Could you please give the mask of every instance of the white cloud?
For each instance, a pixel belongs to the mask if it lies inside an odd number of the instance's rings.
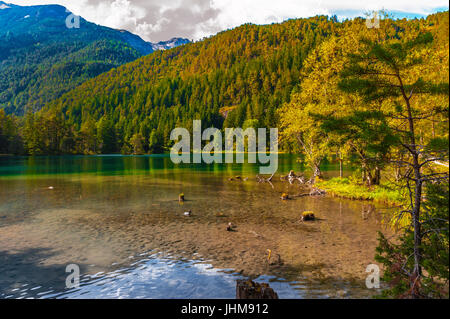
[[[307,0],[80,0],[76,1],[68,0],[11,0],[6,2],[22,5],[44,4],[57,3],[65,6],[70,10],[90,21],[114,28],[125,29],[138,34],[145,39],[153,42],[167,39],[176,36],[198,39],[248,22],[259,24],[278,22],[291,18],[307,17],[319,14],[332,14],[337,13],[339,17],[352,17],[356,15],[363,15],[366,11],[383,9],[394,11],[424,15],[434,12],[437,8],[448,7],[448,2],[441,0],[369,0],[365,1],[343,0],[323,0],[319,1]]]

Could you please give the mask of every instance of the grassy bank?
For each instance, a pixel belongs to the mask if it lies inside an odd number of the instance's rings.
[[[325,190],[330,194],[341,197],[360,200],[371,200],[384,203],[391,205],[401,205],[403,202],[403,198],[401,192],[392,185],[388,184],[376,185],[369,187],[352,181],[348,178],[333,178],[326,181],[321,180],[315,183],[318,187]]]

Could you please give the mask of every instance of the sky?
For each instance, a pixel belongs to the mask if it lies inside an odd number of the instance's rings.
[[[448,10],[448,1],[440,0],[298,0],[3,0],[4,2],[20,5],[51,4],[60,4],[89,21],[102,25],[118,29],[125,29],[140,36],[147,41],[155,42],[167,40],[173,37],[183,37],[192,40],[197,40],[246,23],[265,24],[281,22],[290,18],[312,17],[319,14],[330,15],[337,15],[339,19],[352,18],[356,16],[364,16],[366,12],[383,9],[393,13],[394,17],[403,18],[423,17],[434,12]]]

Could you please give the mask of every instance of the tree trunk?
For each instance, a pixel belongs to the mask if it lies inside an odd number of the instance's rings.
[[[431,119],[432,125],[432,137],[435,138],[435,124],[434,117],[433,115]]]
[[[279,299],[277,294],[268,284],[264,283],[257,283],[250,280],[236,280],[236,299]]]
[[[396,166],[398,167],[395,167],[394,172],[395,174],[395,178],[396,182],[399,182],[400,178],[400,167]]]
[[[313,167],[314,173],[314,175],[312,176],[320,178],[322,177],[322,175],[319,165],[315,164],[314,165],[314,169]]]
[[[415,182],[414,206],[412,210],[412,217],[414,229],[414,267],[412,276],[411,281],[411,293],[414,298],[419,298],[418,290],[418,286],[421,274],[422,274],[421,263],[421,250],[420,248],[422,239],[420,219],[420,211],[422,192],[422,185],[420,167],[418,158],[418,154],[415,154],[413,161],[414,168]]]
[[[375,168],[375,172],[372,182],[373,185],[380,185],[381,175],[381,171],[379,167],[377,165]]]
[[[420,210],[422,191],[422,184],[421,167],[419,163],[419,152],[417,149],[414,124],[414,119],[410,103],[410,99],[412,95],[412,90],[408,98],[406,94],[400,76],[399,80],[403,97],[406,103],[408,116],[409,132],[410,135],[409,140],[409,146],[405,145],[412,156],[413,160],[414,178],[415,187],[414,202],[412,209],[412,222],[414,229],[414,248],[413,252],[414,258],[414,267],[410,284],[411,286],[411,294],[414,299],[419,297],[419,288],[421,272],[422,272],[421,265],[421,249],[420,249],[422,237],[420,219]]]
[[[362,158],[362,180],[363,184],[368,185],[366,186],[371,186],[372,180],[372,175],[370,171],[370,169],[368,169],[367,160],[364,158]]]
[[[373,178],[372,174],[370,170],[370,169],[365,168],[364,171],[365,169],[365,180],[366,178],[365,182],[367,186],[372,186]]]

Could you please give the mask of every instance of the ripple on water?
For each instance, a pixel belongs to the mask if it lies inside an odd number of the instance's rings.
[[[275,180],[273,185],[257,183],[253,180],[228,182],[228,176],[255,176],[255,167],[227,166],[212,166],[172,168],[166,159],[146,157],[132,158],[63,157],[59,158],[19,158],[0,164],[0,298],[184,298],[226,298],[235,296],[235,282],[245,275],[262,282],[268,282],[280,296],[286,298],[367,296],[368,292],[362,292],[346,278],[337,280],[345,274],[365,274],[365,267],[372,261],[377,232],[380,228],[379,218],[374,212],[360,216],[365,204],[330,198],[315,199],[305,198],[282,202],[279,199],[281,192],[298,193],[298,185],[287,185]],[[80,289],[64,290],[65,266],[70,263],[80,264],[82,272]],[[287,267],[275,274],[264,264],[267,249],[280,253]],[[319,218],[314,224],[298,224],[299,213],[304,210],[313,210]],[[296,158],[280,161],[280,173],[285,173],[296,165]],[[331,282],[311,282],[309,276],[317,275],[320,279],[323,271],[331,277]],[[226,232],[225,227],[229,221],[238,226],[235,232]],[[186,194],[186,202],[180,205],[177,198],[182,191]],[[191,217],[183,217],[183,212],[191,208],[193,213]],[[164,252],[156,255],[154,248]]]

